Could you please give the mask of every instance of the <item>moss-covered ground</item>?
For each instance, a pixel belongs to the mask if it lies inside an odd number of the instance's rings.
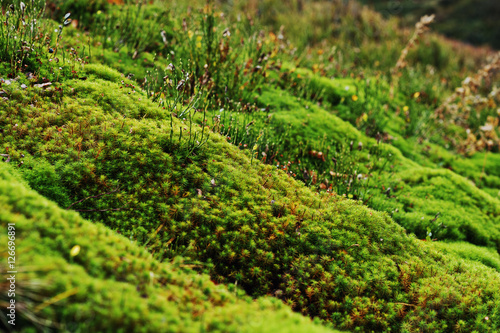
[[[0,221],[5,231],[8,223],[15,223],[18,264],[18,329],[26,331],[152,331],[281,331],[448,332],[494,332],[500,330],[500,162],[496,128],[485,132],[485,123],[499,127],[495,117],[498,100],[493,95],[463,122],[450,117],[436,121],[432,114],[466,75],[473,75],[475,55],[464,53],[453,59],[453,48],[438,36],[429,36],[423,43],[436,43],[440,56],[420,47],[409,53],[409,67],[396,78],[390,70],[398,55],[382,58],[383,50],[402,50],[406,36],[394,24],[365,9],[340,7],[347,20],[338,26],[322,20],[325,30],[293,35],[275,25],[313,18],[330,4],[315,2],[305,11],[290,9],[288,17],[251,16],[245,3],[184,5],[166,3],[110,5],[104,2],[49,2],[39,32],[31,37],[31,52],[7,39],[8,30],[1,30],[0,143]],[[20,19],[12,33],[28,39]],[[346,47],[352,38],[361,44],[357,52]],[[67,11],[76,22],[58,23]],[[4,283],[0,303],[8,302]],[[13,15],[32,17],[16,8]],[[464,144],[474,137],[474,150]],[[246,7],[248,17],[235,15]]]
[[[279,302],[270,298],[251,299],[235,287],[230,288],[212,283],[208,276],[196,274],[180,256],[169,263],[160,263],[137,244],[101,225],[84,220],[76,213],[64,210],[29,188],[16,172],[4,165],[0,165],[0,198],[2,227],[6,229],[8,224],[15,224],[17,263],[21,268],[16,276],[16,302],[19,313],[16,322],[16,332],[46,331],[97,332],[188,332],[213,331],[236,332],[269,332],[282,331],[327,332],[326,328],[314,324],[308,319],[296,314]],[[7,233],[1,236],[3,242],[7,243]],[[2,262],[2,270],[8,270],[6,262]],[[78,251],[71,250],[78,245]]]

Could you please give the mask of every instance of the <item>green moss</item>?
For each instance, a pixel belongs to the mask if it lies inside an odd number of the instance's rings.
[[[349,98],[353,95],[356,95],[358,90],[356,86],[356,81],[352,79],[340,78],[327,78],[319,75],[315,75],[312,71],[306,68],[298,68],[288,69],[288,65],[281,69],[284,69],[293,72],[293,76],[296,82],[294,82],[297,87],[294,90],[300,91],[299,88],[304,90],[302,94],[304,97],[308,97],[314,99],[322,99],[333,105],[337,105],[344,99]],[[294,89],[293,84],[292,87],[287,87]]]
[[[442,239],[465,240],[474,244],[499,247],[499,226],[500,202],[495,198],[477,188],[469,181],[448,170],[440,170],[424,168],[413,168],[396,174],[389,180],[384,181],[384,185],[391,188],[393,194],[389,200],[380,195],[374,206],[384,210],[392,212],[394,219],[406,228],[417,234],[421,238],[425,238],[430,231],[432,238]]]
[[[94,40],[75,30],[65,30],[68,44],[81,49],[88,43],[90,64],[71,62],[59,73],[51,66],[42,68],[54,81],[51,88],[33,87],[34,81],[21,88],[22,79],[1,87],[7,99],[2,99],[0,153],[8,156],[10,162],[33,188],[99,226],[56,207],[7,176],[3,184],[2,221],[19,220],[21,238],[27,247],[25,261],[43,262],[61,269],[27,272],[26,280],[49,279],[51,288],[39,289],[44,300],[77,286],[77,294],[64,299],[65,307],[46,306],[41,313],[48,321],[62,323],[64,330],[108,330],[111,324],[125,331],[199,330],[228,331],[241,329],[260,331],[293,315],[281,304],[338,328],[362,331],[498,331],[500,274],[454,250],[444,255],[443,249],[415,238],[462,240],[499,249],[499,200],[490,195],[497,183],[497,154],[485,162],[461,158],[443,146],[451,140],[444,135],[431,135],[429,149],[421,136],[429,113],[446,89],[439,77],[459,83],[455,58],[443,64],[437,76],[427,76],[428,69],[420,65],[403,73],[393,99],[389,77],[375,70],[356,69],[358,60],[375,61],[374,54],[397,56],[401,42],[376,48],[373,44],[323,56],[324,49],[297,59],[292,46],[269,34],[252,31],[253,22],[219,20],[208,7],[193,14],[156,15],[152,6],[107,6],[92,20],[82,19],[82,28],[92,32]],[[216,283],[235,284],[255,298],[266,295],[281,299],[236,300],[234,287],[229,290],[189,271],[187,266],[208,274]],[[343,43],[352,38],[363,43],[363,31],[376,37],[369,24],[355,31],[327,29]],[[347,9],[345,20],[354,26],[370,22]],[[303,325],[307,331],[309,320],[294,315],[289,325]],[[445,135],[462,136],[463,129],[447,128]],[[397,59],[380,59],[386,71]],[[76,258],[68,255],[75,244],[82,248]],[[251,326],[263,310],[269,316]],[[37,301],[24,299],[32,310]],[[478,260],[493,265],[483,254]],[[337,61],[345,55],[357,60]],[[397,40],[395,31],[383,32]],[[421,61],[431,57],[423,51]],[[336,176],[336,188],[330,186]]]
[[[476,246],[466,242],[436,242],[436,247],[440,249],[446,253],[452,253],[456,254],[462,258],[473,261],[480,262],[487,266],[495,269],[500,272],[500,256],[497,251],[490,248]]]
[[[397,319],[404,303],[419,299],[420,294],[437,297],[434,290],[425,290],[423,281],[437,274],[446,279],[452,276],[448,267],[455,265],[453,258],[442,257],[438,263],[433,257],[427,257],[416,240],[408,236],[386,215],[369,210],[360,203],[330,195],[317,195],[275,167],[251,162],[249,157],[227,142],[226,138],[211,133],[206,144],[187,157],[181,153],[188,138],[186,132],[179,142],[179,127],[189,128],[180,119],[172,119],[174,134],[172,139],[169,117],[150,102],[128,92],[118,83],[96,79],[92,81],[68,81],[64,90],[72,93],[62,99],[63,106],[58,114],[51,110],[60,109],[48,99],[43,100],[45,113],[30,108],[8,109],[2,115],[3,124],[23,123],[22,131],[11,132],[7,124],[3,145],[8,144],[11,150],[25,153],[34,152],[33,159],[44,158],[54,165],[68,191],[80,202],[71,207],[95,222],[101,222],[144,245],[159,258],[168,259],[180,254],[206,263],[199,268],[211,275],[215,281],[228,283],[236,282],[253,296],[279,294],[295,310],[333,322],[334,326],[351,329],[356,327],[377,330],[402,328],[406,321],[412,326],[412,318],[421,318],[419,312],[429,313],[434,311],[424,303],[415,302],[416,309],[403,308],[407,314],[402,321]],[[85,267],[87,274],[101,278],[111,277],[128,282],[142,281],[119,268],[103,254],[120,256],[120,250],[90,250],[94,240],[85,232],[75,229],[71,235],[88,235],[77,241],[83,250],[74,260]],[[66,227],[37,224],[45,232],[36,241],[41,244],[54,241],[50,251],[67,253],[75,243],[67,244],[60,234]],[[347,131],[359,136],[355,129],[316,107],[311,107],[311,112],[330,117],[340,136]],[[470,319],[483,314],[482,305],[478,305],[479,312],[457,314],[471,327],[480,327]],[[410,289],[401,276],[401,269],[406,271],[416,289]],[[465,184],[463,188],[480,200],[487,197]],[[443,303],[436,298],[435,307],[448,306],[453,303]],[[414,174],[407,182],[419,183],[418,174]],[[31,124],[38,124],[39,132],[30,132]],[[44,215],[42,208],[36,205],[32,211]],[[315,127],[322,128],[316,117],[311,117]],[[202,129],[195,125],[191,130],[193,135]],[[20,138],[8,141],[9,134]],[[447,174],[437,172],[433,179]],[[476,303],[483,304],[483,298],[477,298]],[[44,140],[50,132],[53,139]],[[359,312],[365,313],[364,317],[356,317]],[[292,110],[282,115],[294,115]],[[455,298],[454,305],[463,302]],[[18,104],[25,98],[20,94]],[[135,308],[139,302],[129,303]],[[450,322],[451,316],[441,321]]]
[[[497,154],[479,154],[472,159],[465,159],[432,144],[427,151],[417,147],[416,141],[397,136],[390,146],[384,146],[388,154],[393,155],[390,165],[376,175],[364,191],[364,198],[370,198],[369,206],[390,213],[396,221],[409,231],[424,239],[431,233],[432,238],[458,240],[465,240],[474,244],[499,248],[500,236],[499,221],[500,203],[496,188],[498,178],[493,170],[496,164]],[[265,91],[259,96],[259,100],[272,101],[274,128],[285,128],[289,126],[286,155],[277,159],[282,164],[298,158],[305,169],[313,168],[319,173],[335,169],[336,165],[330,161],[331,151],[335,144],[353,142],[356,148],[359,141],[366,146],[374,141],[367,138],[354,127],[322,108],[305,102],[301,106],[301,101],[283,91]],[[367,170],[363,163],[368,160],[362,153],[352,152],[357,171],[365,174]],[[322,151],[327,161],[317,163],[306,153],[312,150]],[[308,159],[313,161],[311,165],[306,163]],[[450,167],[452,171],[438,167]],[[461,176],[469,177],[474,183],[468,180]],[[439,212],[439,218],[434,218]],[[389,194],[385,193],[390,187]],[[429,166],[424,168],[419,165]]]
[[[33,159],[29,157],[23,160],[25,164],[22,173],[23,178],[26,180],[30,187],[37,191],[38,193],[55,202],[61,207],[64,208],[68,207],[71,203],[69,193],[62,182],[60,175],[57,172],[55,167],[42,159]]]
[[[160,263],[144,250],[125,238],[100,225],[86,221],[73,212],[62,210],[19,182],[14,171],[0,163],[0,221],[5,231],[10,222],[15,226],[16,267],[26,267],[16,274],[16,332],[27,332],[33,327],[56,328],[60,331],[182,332],[215,331],[238,332],[245,331],[252,332],[289,331],[322,332],[327,330],[292,312],[274,299],[264,298],[254,302],[239,293],[229,291],[226,287],[214,284],[204,275],[199,275],[191,270],[181,257],[170,263]],[[7,233],[1,236],[2,244],[7,244]],[[71,254],[75,246],[79,246],[79,252],[75,255]],[[2,290],[2,300],[7,301],[7,292]]]

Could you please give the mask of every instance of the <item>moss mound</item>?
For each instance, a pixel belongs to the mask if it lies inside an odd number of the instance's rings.
[[[37,97],[44,110],[24,106],[38,91],[34,88],[12,94],[2,120],[6,127],[5,136],[4,147],[8,145],[13,164],[28,158],[48,160],[61,178],[61,184],[74,195],[75,204],[71,207],[95,222],[102,222],[125,236],[148,244],[148,248],[157,258],[170,258],[178,254],[205,263],[200,267],[218,282],[237,283],[252,295],[276,295],[297,311],[333,322],[337,327],[373,330],[400,329],[425,325],[430,329],[450,327],[457,317],[471,330],[496,325],[494,320],[487,322],[478,318],[493,317],[499,304],[493,289],[499,278],[498,273],[481,269],[482,265],[466,263],[452,256],[444,256],[408,235],[386,215],[367,209],[358,201],[348,200],[335,195],[314,193],[276,167],[251,162],[249,157],[218,135],[208,134],[208,141],[189,155],[184,154],[190,138],[184,135],[179,139],[181,120],[171,119],[160,109],[149,103],[138,89],[133,95],[123,91],[119,74],[100,66],[87,66],[87,81],[69,80],[60,86],[67,94],[59,105],[47,97]],[[111,264],[99,252],[74,258],[95,274]],[[40,244],[44,238],[62,246],[58,232],[75,232],[70,227],[47,227],[48,237],[40,236]],[[37,168],[30,169],[30,163],[19,164],[20,172],[28,172],[30,181]],[[482,289],[481,295],[469,300],[464,296],[476,288]],[[191,137],[204,130],[196,126],[191,129]],[[85,249],[92,239],[87,238],[78,244]],[[124,251],[113,249],[115,260]],[[73,243],[60,250],[67,255]],[[472,300],[476,306],[460,306]],[[453,305],[454,312],[446,310]]]
[[[288,309],[278,301],[270,298],[252,300],[233,287],[231,291],[224,286],[213,284],[206,275],[200,275],[190,269],[181,257],[170,263],[160,263],[144,250],[129,240],[98,224],[88,222],[73,212],[63,210],[27,187],[11,169],[0,163],[0,219],[2,228],[7,229],[8,224],[14,224],[18,272],[16,276],[16,304],[17,308],[16,331],[21,332],[35,331],[124,332],[189,332],[210,331],[239,332],[243,331],[254,332],[290,331],[321,332],[329,331]],[[2,243],[7,244],[7,234],[1,235]],[[6,290],[1,291],[5,303]],[[1,269],[8,270],[4,262]]]
[[[117,6],[96,2],[92,15],[79,15],[78,31],[66,18],[59,28],[54,21],[46,21],[45,38],[33,37],[31,54],[16,53],[17,41],[1,50],[0,57],[10,63],[0,66],[2,97],[0,150],[11,169],[1,168],[2,224],[18,218],[21,261],[47,264],[58,269],[25,271],[19,276],[31,288],[22,295],[25,308],[22,327],[72,331],[121,329],[125,331],[226,331],[237,330],[266,331],[283,322],[283,330],[323,330],[329,327],[359,331],[445,332],[460,331],[494,331],[499,329],[500,279],[494,250],[500,250],[500,202],[493,192],[500,179],[495,167],[499,156],[491,138],[490,152],[470,158],[460,156],[454,143],[468,131],[453,122],[441,130],[437,124],[425,125],[440,96],[451,89],[439,75],[460,82],[453,74],[458,67],[466,73],[470,68],[455,58],[444,63],[420,49],[410,55],[413,68],[401,74],[397,85],[389,74],[391,59],[381,59],[381,70],[356,70],[359,59],[374,60],[393,39],[398,41],[387,54],[402,46],[394,24],[387,22],[388,33],[372,32],[382,46],[368,42],[365,35],[337,29],[336,23],[323,22],[342,47],[352,36],[366,48],[346,51],[346,64],[336,61],[337,50],[325,51],[325,44],[314,45],[299,57],[292,43],[284,40],[283,32],[254,31],[254,21],[227,18],[208,4],[193,13],[191,8],[180,8],[180,15],[160,1],[152,5],[142,4]],[[371,13],[347,5],[346,22],[369,33]],[[494,114],[491,100],[480,117],[466,125],[475,130]],[[449,244],[434,245],[433,240],[467,241],[486,248]],[[290,312],[289,308],[323,322],[322,328]],[[315,38],[317,34],[295,38],[300,44]],[[85,1],[74,1],[67,5],[80,9]],[[433,61],[432,71],[417,61]],[[55,1],[52,14],[65,7]],[[37,289],[36,279],[51,283]],[[439,50],[453,51],[434,40]],[[128,319],[119,322],[125,308]],[[321,10],[321,3],[307,10]],[[27,28],[18,23],[16,32]]]

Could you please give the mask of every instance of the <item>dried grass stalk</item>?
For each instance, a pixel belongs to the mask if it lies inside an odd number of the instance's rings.
[[[416,44],[423,33],[429,29],[428,26],[434,21],[435,15],[426,15],[420,18],[420,21],[416,23],[415,27],[416,29],[412,37],[405,47],[401,52],[400,56],[395,66],[392,71],[393,75],[399,72],[399,71],[407,66],[406,58],[410,49]]]

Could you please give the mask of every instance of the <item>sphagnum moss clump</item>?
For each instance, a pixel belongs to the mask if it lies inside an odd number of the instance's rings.
[[[453,246],[434,246],[433,239],[459,240],[499,249],[499,201],[492,195],[498,176],[491,164],[498,154],[480,161],[464,159],[444,148],[448,135],[432,137],[427,145],[419,135],[435,128],[422,127],[427,109],[434,105],[431,86],[439,81],[414,64],[418,57],[409,53],[407,60],[411,75],[405,70],[392,100],[386,75],[371,71],[354,73],[353,63],[335,63],[336,50],[327,56],[321,44],[300,58],[282,34],[253,30],[254,21],[226,18],[209,5],[172,17],[163,3],[161,19],[148,4],[120,7],[102,3],[93,17],[79,16],[78,30],[68,26],[61,40],[56,36],[46,41],[73,55],[59,72],[49,59],[1,86],[4,97],[0,116],[2,157],[21,181],[59,205],[59,209],[26,189],[5,170],[5,222],[22,212],[19,202],[31,202],[23,230],[36,230],[25,241],[40,248],[39,252],[26,251],[34,262],[49,263],[62,268],[22,275],[28,286],[39,278],[54,282],[52,288],[36,289],[39,296],[26,300],[24,327],[50,327],[54,329],[106,331],[112,329],[158,331],[168,325],[172,331],[271,330],[259,311],[268,311],[285,330],[320,329],[298,315],[289,322],[282,304],[333,327],[357,331],[498,331],[500,277],[495,265],[496,259],[475,246],[464,252]],[[239,290],[255,298],[266,295],[280,299],[248,307],[232,295]],[[357,53],[370,59],[378,54],[380,47],[368,45]],[[230,284],[231,293],[188,270],[209,274],[214,283]],[[56,295],[64,295],[65,308],[50,303]],[[78,211],[85,219],[108,227],[97,227],[64,210]],[[241,307],[250,314],[235,318],[232,310]],[[15,186],[25,198],[8,194],[9,186]],[[446,76],[456,61],[438,70]],[[351,5],[345,15],[357,23]],[[98,240],[80,237],[80,228]],[[341,34],[335,42],[344,43],[350,35]],[[128,320],[119,323],[125,306]],[[113,290],[122,290],[128,297],[117,296]],[[30,214],[47,222],[36,224]],[[457,171],[442,170],[443,162]],[[4,67],[0,76],[8,76],[9,69]],[[69,4],[78,9],[85,1]],[[138,243],[131,246],[123,237]],[[217,296],[210,290],[223,289]],[[388,213],[376,212],[367,205]]]

